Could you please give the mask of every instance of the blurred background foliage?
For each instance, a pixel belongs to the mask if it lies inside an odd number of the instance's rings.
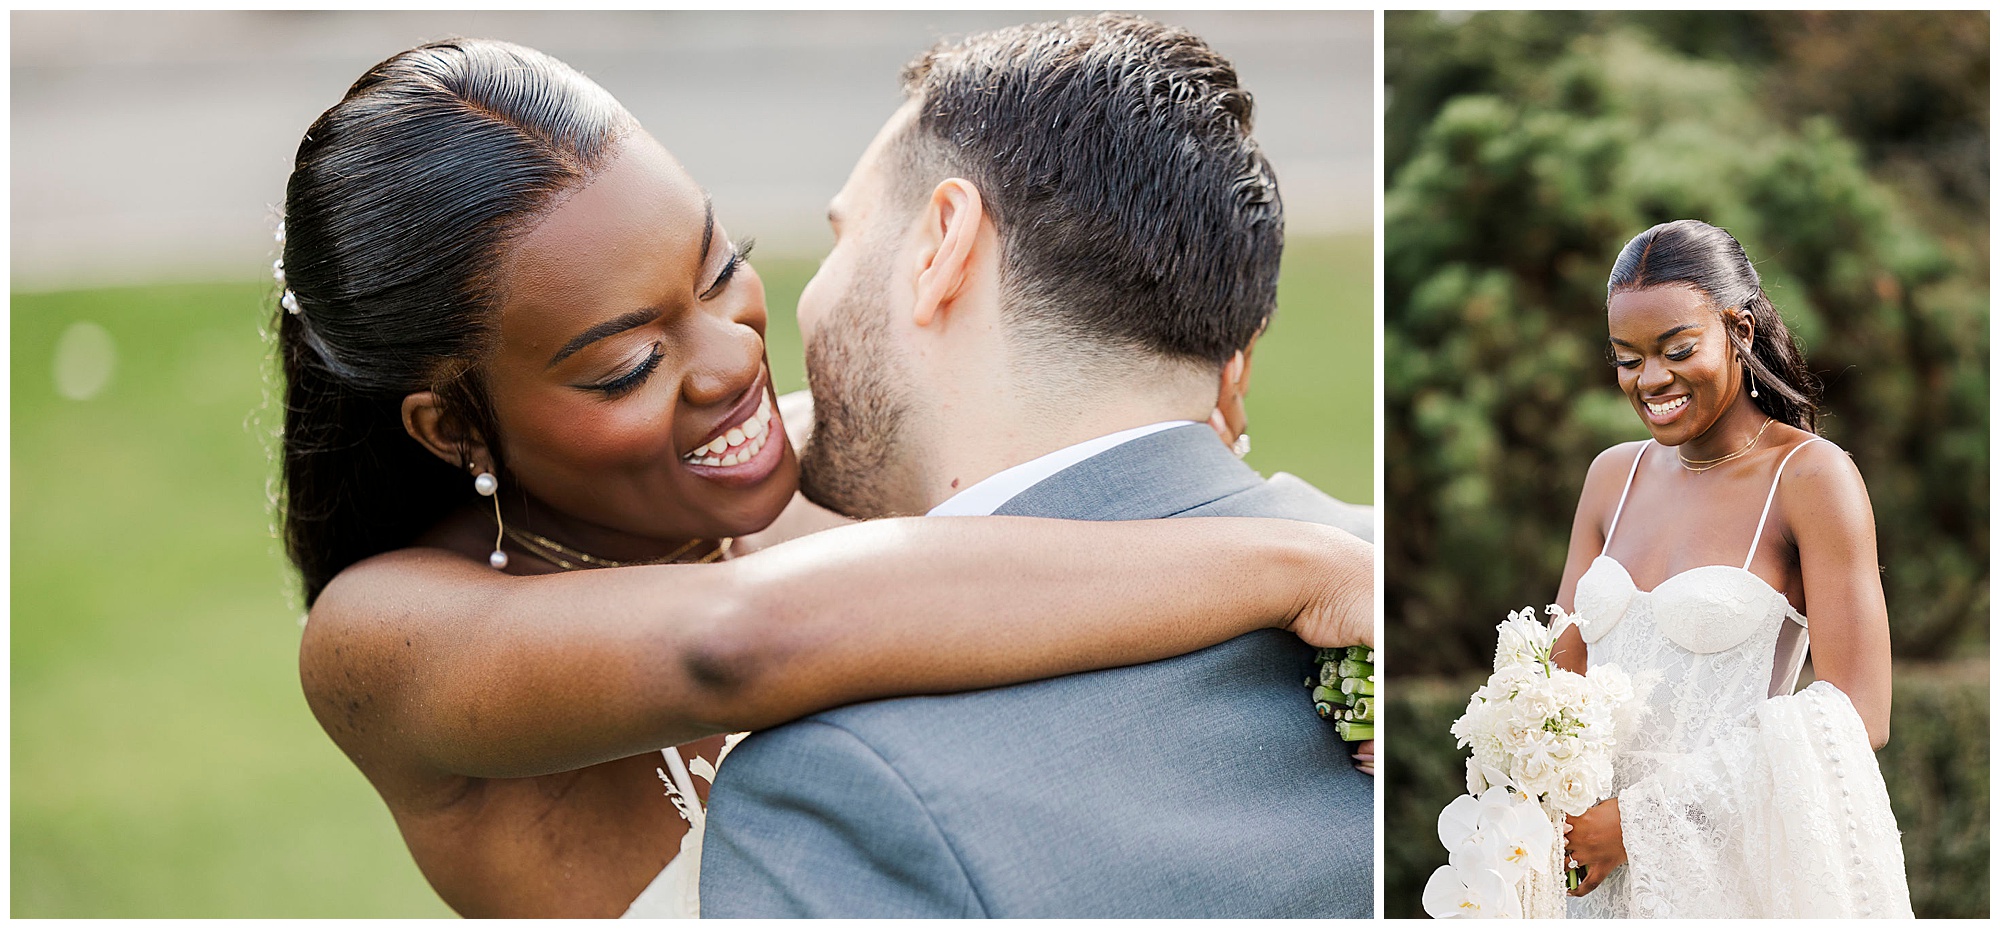
[[[1826,384],[1821,432],[1853,455],[1873,500],[1898,673],[1893,740],[1881,758],[1902,828],[1918,915],[1985,915],[1988,877],[1988,15],[1980,13],[1387,12],[1385,42],[1385,540],[1387,656],[1393,680],[1387,716],[1388,916],[1418,916],[1422,884],[1444,855],[1432,832],[1438,810],[1463,789],[1463,757],[1445,731],[1491,663],[1494,624],[1510,609],[1551,602],[1562,573],[1572,516],[1589,463],[1602,448],[1648,434],[1617,387],[1606,353],[1605,276],[1624,241],[1660,221],[1694,217],[1729,229],[1756,263],[1767,290]]]

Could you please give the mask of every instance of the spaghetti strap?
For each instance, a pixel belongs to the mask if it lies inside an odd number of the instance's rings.
[[[1775,474],[1767,497],[1749,553],[1743,566],[1744,570],[1748,570],[1761,539],[1761,534],[1767,520],[1769,510],[1774,499],[1779,480],[1791,457],[1806,446],[1822,440],[1815,436],[1801,443],[1785,456]]]
[[[683,817],[689,822],[691,828],[700,828],[706,816],[685,763],[676,748],[670,747],[660,750],[670,772],[673,785],[684,801]]]
[[[1613,519],[1607,532],[1602,550],[1607,551],[1614,535],[1625,503],[1639,463],[1645,451],[1654,441],[1649,439],[1642,446],[1636,455],[1616,508]]]

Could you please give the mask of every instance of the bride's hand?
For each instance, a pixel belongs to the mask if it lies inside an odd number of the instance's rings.
[[[1375,741],[1371,739],[1357,743],[1356,752],[1352,755],[1358,770],[1371,776],[1375,775]]]
[[[1323,564],[1315,573],[1316,580],[1303,589],[1303,605],[1286,628],[1310,645],[1322,648],[1374,645],[1374,547],[1350,534],[1328,527],[1328,544],[1314,554]]]
[[[1626,862],[1617,798],[1612,798],[1599,803],[1581,815],[1568,817],[1563,829],[1566,854],[1569,863],[1584,867],[1586,872],[1579,886],[1569,893],[1574,896],[1588,895],[1615,869]]]

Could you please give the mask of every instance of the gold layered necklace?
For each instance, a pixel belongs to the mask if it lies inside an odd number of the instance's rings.
[[[1700,473],[1747,454],[1760,440],[1762,436],[1776,420],[1767,418],[1766,422],[1745,446],[1733,453],[1715,459],[1703,460],[1693,460],[1687,459],[1677,451],[1677,455],[1683,468],[1691,472]]]
[[[513,527],[505,527],[503,533],[529,553],[566,571],[594,568],[608,568],[672,564],[705,541],[701,539],[692,540],[667,556],[647,560],[619,561],[590,554],[537,534]],[[705,564],[714,562],[725,556],[733,544],[733,538],[723,538],[713,552],[687,563]]]

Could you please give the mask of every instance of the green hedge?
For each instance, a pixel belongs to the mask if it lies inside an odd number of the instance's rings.
[[[1989,673],[1987,661],[1897,666],[1891,740],[1878,756],[1903,840],[1913,906],[1918,917],[1986,917],[1989,911]],[[1381,776],[1387,809],[1383,914],[1391,918],[1422,917],[1421,891],[1430,874],[1446,860],[1436,836],[1436,817],[1441,808],[1464,791],[1463,753],[1447,731],[1480,679],[1415,678],[1395,681],[1377,712],[1386,728]]]

